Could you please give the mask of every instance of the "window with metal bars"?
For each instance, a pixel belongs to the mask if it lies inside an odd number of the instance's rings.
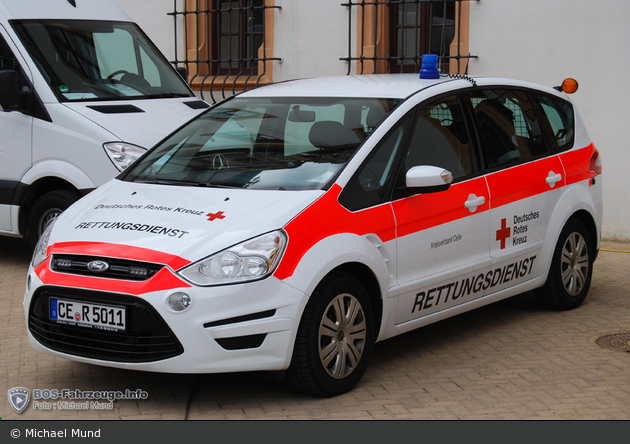
[[[189,82],[193,88],[201,91],[202,96],[207,92],[213,102],[230,94],[271,82],[271,68],[270,61],[280,59],[271,57],[271,48],[267,47],[268,20],[273,20],[273,14],[267,14],[268,9],[277,8],[269,0],[183,0],[183,11],[177,11],[177,0],[174,0],[175,10],[172,14],[177,28],[177,17],[183,17],[185,57],[181,60],[176,53],[174,64],[188,68]]]
[[[263,0],[217,0],[213,2],[215,6],[213,17],[214,27],[217,31],[218,39],[214,42],[213,53],[217,55],[216,61],[212,63],[212,74],[229,74],[232,70],[249,74],[258,74],[258,67],[254,60],[257,56],[257,49],[261,46],[263,38]]]
[[[468,28],[469,0],[363,0],[342,3],[349,11],[349,56],[341,59],[348,62],[348,73],[351,73],[354,61],[357,74],[396,72],[420,72],[422,54],[438,54],[439,66],[442,73],[460,74],[467,73],[467,60],[475,56],[468,55]],[[356,28],[357,34],[357,54],[353,56],[353,33]],[[357,27],[353,27],[353,17],[356,12]]]

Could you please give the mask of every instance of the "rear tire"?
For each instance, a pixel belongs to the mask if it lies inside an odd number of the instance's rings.
[[[288,383],[293,387],[303,392],[321,396],[334,396],[347,392],[356,386],[365,372],[374,341],[374,322],[370,299],[363,285],[353,276],[346,273],[334,273],[325,278],[318,286],[311,297],[306,307],[299,326],[291,364],[286,374]]]
[[[45,230],[60,214],[81,197],[77,192],[66,190],[57,190],[45,194],[38,199],[33,206],[30,213],[27,231],[27,235],[29,243],[31,249],[34,249],[40,237]]]
[[[560,235],[553,257],[547,280],[544,286],[534,291],[535,296],[539,303],[545,307],[558,310],[567,310],[576,308],[583,302],[589,290],[591,281],[594,257],[594,248],[588,232],[583,223],[575,219],[567,222]]]

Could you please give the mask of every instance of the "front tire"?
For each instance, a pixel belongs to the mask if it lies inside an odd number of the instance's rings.
[[[545,307],[560,310],[567,310],[576,308],[584,301],[589,290],[592,276],[594,256],[594,247],[591,241],[590,236],[583,223],[578,220],[569,220],[562,231],[557,243],[548,277],[545,285],[534,292],[537,300]]]
[[[325,278],[318,286],[311,297],[306,307],[299,326],[291,364],[287,372],[287,380],[292,387],[307,393],[322,396],[334,396],[347,392],[357,385],[365,371],[374,340],[374,323],[370,299],[364,287],[354,276],[344,273],[335,273]]]
[[[38,199],[33,206],[30,213],[27,231],[27,235],[30,246],[33,250],[42,234],[49,225],[55,221],[57,217],[71,205],[81,197],[78,193],[67,190],[57,190],[45,194]]]

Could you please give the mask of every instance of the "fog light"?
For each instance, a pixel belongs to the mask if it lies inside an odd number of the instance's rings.
[[[186,310],[191,304],[191,297],[184,293],[176,293],[168,297],[167,303],[170,309],[174,311],[179,312]]]

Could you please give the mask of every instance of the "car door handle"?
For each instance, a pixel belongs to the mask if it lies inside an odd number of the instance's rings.
[[[468,195],[468,199],[465,203],[464,206],[472,212],[475,212],[477,208],[485,203],[485,197],[482,196],[478,197],[473,194]]]
[[[562,180],[562,178],[561,174],[557,174],[552,171],[550,171],[547,178],[546,179],[546,183],[552,188],[554,187],[556,183]]]

